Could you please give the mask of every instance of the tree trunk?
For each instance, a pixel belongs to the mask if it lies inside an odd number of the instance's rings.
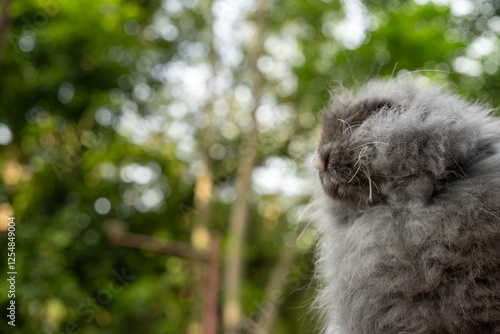
[[[238,173],[238,194],[232,208],[230,219],[225,270],[225,288],[224,325],[226,334],[233,334],[237,332],[237,327],[240,321],[242,312],[241,301],[241,286],[243,278],[244,245],[248,222],[249,204],[248,196],[251,189],[251,177],[256,157],[256,140],[255,129],[247,138],[244,152],[247,153],[241,158]]]
[[[3,56],[3,51],[7,33],[10,22],[9,9],[10,5],[12,2],[12,0],[5,0],[5,1],[2,7],[2,10],[0,18],[0,68],[1,68]]]
[[[193,227],[191,231],[191,242],[194,248],[202,252],[206,252],[210,255],[218,257],[218,249],[215,256],[213,253],[213,241],[210,232],[210,227],[212,207],[213,187],[213,162],[209,152],[210,148],[213,144],[213,127],[210,125],[199,129],[197,142],[199,151],[201,155],[203,163],[205,169],[197,176],[194,193],[194,204],[196,214],[193,223]],[[211,281],[213,285],[218,283],[218,279],[212,278],[219,275],[213,271],[219,270],[218,265],[214,268],[210,261],[205,265],[198,263],[194,263],[191,267],[191,274],[195,277],[199,278],[200,282],[194,284],[194,295],[200,296],[204,296],[204,300],[198,299],[191,304],[191,322],[198,325],[200,321],[203,323],[202,329],[203,333],[210,334],[215,334],[215,329],[217,326],[217,317],[214,316],[217,304],[211,305],[214,301],[214,296],[209,293],[219,290],[207,291],[207,289],[213,289],[215,287],[201,284],[201,280]],[[217,56],[214,47],[213,20],[210,9],[214,1],[211,0],[207,2],[207,22],[209,33],[209,57],[208,61],[213,77],[215,76],[215,68]],[[212,97],[210,93],[202,109],[207,119],[211,121],[213,112]],[[217,259],[212,260],[218,263]],[[207,320],[211,324],[206,324]]]
[[[219,279],[219,257],[220,237],[217,235],[212,235],[207,255],[207,267],[206,272],[204,297],[203,320],[203,334],[216,334],[218,327],[218,315],[217,317],[218,305]]]
[[[225,268],[225,301],[223,313],[224,329],[225,334],[236,334],[242,317],[241,288],[243,277],[245,235],[247,231],[250,207],[249,198],[251,191],[251,178],[257,155],[258,134],[255,117],[256,110],[259,105],[262,95],[262,87],[264,79],[257,67],[257,61],[263,52],[264,36],[266,18],[265,1],[259,0],[257,14],[258,28],[249,53],[249,70],[252,75],[252,95],[256,103],[251,113],[251,123],[248,127],[248,131],[244,131],[243,148],[236,180],[237,196],[232,208],[229,223],[228,241]]]

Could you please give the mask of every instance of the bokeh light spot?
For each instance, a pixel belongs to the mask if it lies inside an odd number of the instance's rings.
[[[3,146],[10,144],[12,140],[12,133],[10,129],[6,124],[2,123],[0,123],[0,145],[5,145]]]
[[[33,50],[35,46],[35,39],[31,36],[22,36],[19,41],[18,44],[20,50],[27,53]]]
[[[91,246],[95,244],[99,241],[100,236],[99,235],[95,230],[91,229],[90,229],[88,230],[87,230],[83,233],[82,238],[83,242],[88,246]]]
[[[9,221],[8,218],[12,217],[14,213],[13,206],[8,203],[3,203],[1,204],[0,205],[0,230],[3,231],[7,230]]]
[[[60,87],[58,93],[58,98],[61,103],[66,104],[70,103],[72,100],[74,96],[75,90],[74,86],[69,83],[63,83]]]
[[[139,33],[140,29],[140,24],[135,20],[130,20],[124,23],[124,31],[129,35],[136,35]]]
[[[102,215],[107,214],[111,209],[111,202],[106,198],[102,197],[98,199],[97,199],[94,204],[94,209],[95,207],[96,212]]]

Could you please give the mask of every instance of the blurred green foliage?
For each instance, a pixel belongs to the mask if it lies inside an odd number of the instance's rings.
[[[301,167],[308,153],[314,151],[316,121],[332,87],[357,85],[376,77],[409,75],[411,71],[417,80],[445,85],[451,91],[498,106],[500,102],[499,48],[500,14],[497,2],[468,0],[462,7],[419,1],[283,1],[267,2],[265,48],[257,63],[265,79],[263,101],[254,101],[249,93],[252,85],[247,50],[255,28],[254,2],[233,0],[108,0],[102,1],[14,0],[10,8],[11,23],[5,41],[0,72],[0,123],[10,130],[0,132],[1,152],[0,227],[4,232],[7,216],[16,216],[16,294],[17,316],[15,329],[7,325],[5,314],[0,322],[0,333],[200,333],[199,290],[203,275],[193,268],[193,261],[174,256],[111,245],[105,234],[108,220],[124,220],[130,231],[190,243],[193,220],[199,211],[194,202],[194,187],[202,166],[199,149],[199,130],[209,126],[215,139],[209,151],[213,164],[214,181],[211,229],[225,236],[229,212],[236,193],[234,182],[248,110],[258,102],[259,148],[246,253],[243,305],[247,319],[258,319],[270,272],[299,223],[299,215],[308,198],[299,181],[305,177]],[[272,333],[313,333],[316,319],[308,309],[315,292],[312,284],[314,233],[308,232],[299,241],[297,258],[286,281],[286,295]],[[6,266],[2,266],[0,304],[4,315],[7,305]],[[1,264],[7,261],[6,233],[0,236]],[[201,109],[210,103],[214,114],[207,120]],[[210,51],[213,46],[216,58],[210,70]]]

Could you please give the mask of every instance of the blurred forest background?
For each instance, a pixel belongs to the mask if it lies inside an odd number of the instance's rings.
[[[106,0],[96,1],[42,0],[2,0],[0,23],[0,269],[1,333],[210,333],[216,318],[219,333],[318,333],[317,319],[309,309],[314,293],[313,271],[315,232],[301,221],[301,213],[308,201],[307,156],[314,151],[319,114],[333,87],[358,85],[372,78],[412,75],[423,84],[438,83],[469,98],[487,101],[496,108],[500,103],[500,8],[498,2],[477,0],[438,1],[306,0]],[[9,216],[16,216],[16,295],[17,315],[15,328],[7,325],[7,224]]]

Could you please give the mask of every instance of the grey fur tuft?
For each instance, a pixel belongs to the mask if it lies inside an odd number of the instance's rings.
[[[417,88],[413,82],[372,82],[355,93],[345,91],[334,97],[324,111],[322,136],[316,154],[321,185],[309,208],[320,235],[317,253],[316,273],[320,285],[316,306],[325,315],[324,333],[370,334],[385,333],[500,333],[500,124],[484,106],[465,102],[436,88]]]

